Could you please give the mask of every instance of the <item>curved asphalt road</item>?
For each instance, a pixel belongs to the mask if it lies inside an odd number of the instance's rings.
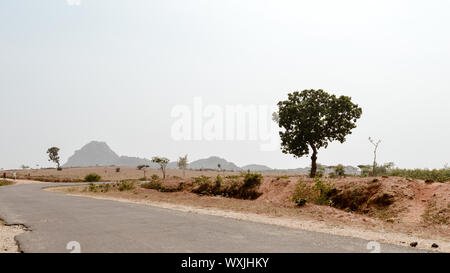
[[[23,224],[31,230],[16,237],[22,251],[27,252],[71,252],[65,248],[68,242],[75,241],[80,243],[82,252],[231,252],[235,253],[262,252],[370,252],[366,248],[368,241],[353,238],[299,230],[214,216],[196,214],[143,205],[65,195],[41,190],[47,186],[55,186],[55,183],[0,186],[0,217],[8,224]],[[381,244],[381,252],[413,252],[418,250],[393,245]]]

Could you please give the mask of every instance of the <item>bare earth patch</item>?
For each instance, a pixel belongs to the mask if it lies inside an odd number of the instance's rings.
[[[17,253],[21,252],[14,238],[18,235],[23,233],[24,231],[25,233],[25,228],[19,225],[7,226],[1,221],[0,222],[0,253]]]
[[[379,183],[376,194],[387,193],[395,197],[395,202],[386,209],[376,210],[371,207],[363,207],[366,212],[358,213],[335,208],[328,206],[321,206],[309,203],[299,208],[290,200],[298,180],[298,176],[284,179],[273,176],[266,176],[259,189],[263,193],[257,200],[245,200],[215,196],[202,196],[185,191],[177,192],[161,192],[154,190],[142,188],[138,186],[134,190],[118,191],[115,187],[106,192],[90,192],[87,186],[49,188],[50,191],[82,196],[148,205],[187,212],[213,215],[255,222],[278,225],[293,228],[353,237],[406,246],[413,242],[418,242],[417,248],[450,252],[450,230],[448,224],[448,202],[450,183],[437,183],[428,185],[421,181],[411,181],[398,177],[381,178],[376,182],[372,182],[373,178],[356,178],[334,179],[333,183],[339,188],[358,187],[373,183]],[[178,182],[170,179],[164,182],[167,186]],[[439,244],[438,249],[432,248],[432,244]]]

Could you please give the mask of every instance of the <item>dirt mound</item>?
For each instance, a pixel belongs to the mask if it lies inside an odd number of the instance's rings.
[[[396,177],[361,178],[357,177],[348,177],[350,178],[332,179],[321,179],[332,185],[332,189],[328,195],[333,207],[349,212],[355,212],[391,222],[400,222],[420,224],[427,224],[448,225],[450,216],[449,214],[450,208],[450,183],[435,183],[429,184],[419,180],[414,180]],[[283,178],[266,176],[260,188],[262,195],[258,200],[288,207],[296,206],[291,200],[300,177]],[[301,181],[313,188],[315,180],[301,176]]]

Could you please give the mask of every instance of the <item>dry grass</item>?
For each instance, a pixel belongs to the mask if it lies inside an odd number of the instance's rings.
[[[112,167],[95,167],[73,168],[65,168],[61,171],[57,171],[56,169],[20,170],[11,171],[13,170],[6,171],[8,177],[12,177],[13,172],[17,172],[17,178],[47,182],[82,182],[87,174],[95,173],[101,176],[103,181],[112,181],[114,182],[124,180],[134,179],[138,180],[144,176],[144,172],[134,167],[120,167],[120,172],[116,172],[116,167],[110,166]],[[197,171],[187,170],[185,174],[187,179],[188,178],[196,177],[202,175],[211,177],[215,177],[219,174],[223,176],[238,175],[241,173],[237,172],[202,171]],[[167,170],[168,178],[183,177],[183,172],[180,170]],[[146,177],[150,177],[155,174],[161,176],[162,176],[161,171],[156,169],[146,169]]]

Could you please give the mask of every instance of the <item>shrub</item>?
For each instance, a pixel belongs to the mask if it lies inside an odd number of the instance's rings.
[[[244,183],[243,187],[248,188],[252,188],[257,187],[261,184],[262,176],[261,174],[253,173],[249,173],[245,175],[244,179]]]
[[[147,189],[160,190],[162,189],[162,185],[161,181],[155,180],[145,183],[141,184],[141,187]]]
[[[133,190],[135,187],[135,182],[131,181],[123,181],[119,183],[119,191],[124,191]]]
[[[247,199],[255,199],[257,198],[262,194],[257,191],[257,189],[260,185],[261,184],[262,176],[261,174],[253,173],[249,173],[245,175],[244,179],[244,183],[240,189],[240,190],[238,198]]]
[[[147,181],[147,177],[143,177],[138,180],[140,181]]]
[[[240,189],[242,185],[242,183],[236,179],[231,179],[229,180],[228,180],[222,191],[222,195],[226,197],[230,197],[230,198],[238,196],[239,194]]]
[[[159,181],[161,179],[157,174],[153,174],[151,177],[151,181]]]
[[[244,199],[255,199],[261,195],[257,190],[263,177],[259,174],[246,173],[244,178],[242,182],[237,179],[229,179],[225,182],[219,174],[216,178],[215,181],[211,181],[210,177],[205,176],[195,177],[193,184],[194,187],[191,191],[198,194],[209,195],[221,195],[227,197],[237,198]]]
[[[334,175],[338,177],[345,177],[345,167],[341,164],[340,164],[334,167]]]
[[[372,168],[370,165],[358,165],[358,169],[359,167],[361,171],[361,176],[364,177],[368,177],[371,171],[371,167]]]
[[[313,186],[313,190],[314,190],[318,193],[315,200],[315,203],[319,205],[331,205],[330,194],[333,188],[332,184],[330,183],[323,182],[322,180],[318,179],[315,180],[315,185]]]
[[[119,168],[116,168],[116,173],[119,173],[121,169],[122,168],[117,167]]]
[[[293,201],[298,205],[296,206],[300,207],[304,206],[307,202],[306,200],[302,198],[297,198],[299,199],[293,199]]]
[[[194,193],[209,195],[213,194],[213,190],[214,186],[211,181],[210,178],[211,177],[203,176],[202,174],[202,176],[194,178],[194,179],[193,185],[197,186],[192,190]]]
[[[205,175],[200,175],[202,176],[196,177],[195,176],[194,180],[193,184],[201,184],[210,182],[210,177],[204,176]]]
[[[91,182],[89,184],[88,190],[91,192],[97,192],[97,189],[95,184]]]
[[[0,180],[0,186],[5,186],[14,184],[13,183],[13,182],[6,180]]]
[[[445,168],[439,169],[435,169],[431,170],[427,169],[394,169],[389,172],[389,175],[394,176],[398,176],[408,178],[426,180],[431,180],[441,182],[445,182],[450,181],[450,168],[446,167]]]
[[[215,186],[220,188],[224,181],[221,175],[220,174],[216,176],[215,185]]]
[[[314,186],[310,186],[300,179],[292,197],[292,201],[298,204],[306,203],[306,201],[311,202],[318,205],[332,205],[331,198],[332,194],[335,190],[332,184],[324,182],[316,177]]]
[[[108,192],[110,189],[111,185],[109,184],[105,184],[95,185],[96,184],[92,183],[93,182],[89,183],[88,191],[93,192],[99,192],[97,191],[104,192]]]
[[[238,179],[243,176],[239,175],[230,175],[225,177],[227,179]]]
[[[84,180],[86,181],[84,182],[99,182],[101,180],[101,176],[99,176],[99,175],[95,173],[91,173],[91,174],[86,175]]]

